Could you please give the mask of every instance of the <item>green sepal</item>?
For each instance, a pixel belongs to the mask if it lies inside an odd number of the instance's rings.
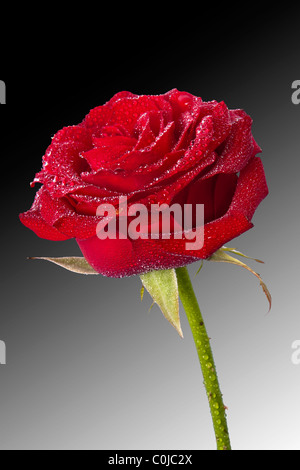
[[[179,298],[177,278],[176,273],[174,269],[167,270],[158,270],[149,272],[140,276],[142,283],[151,296],[154,302],[158,305],[166,319],[167,319],[176,330],[181,337],[183,337],[183,335],[180,323],[179,310]]]
[[[45,260],[51,262],[64,268],[75,273],[88,275],[93,274],[93,275],[98,274],[89,264],[84,257],[60,257],[56,258],[44,257],[31,257],[28,259],[34,259]]]
[[[233,253],[242,257],[254,260],[260,263],[263,263],[263,261],[257,259],[251,258],[247,256],[235,249],[226,247],[222,247],[213,254],[208,260],[216,262],[224,262],[237,265],[246,269],[258,278],[259,281],[264,293],[266,296],[269,303],[269,310],[270,312],[272,302],[272,298],[270,293],[266,285],[259,274],[253,270],[247,265],[234,257],[228,254],[228,252]]]

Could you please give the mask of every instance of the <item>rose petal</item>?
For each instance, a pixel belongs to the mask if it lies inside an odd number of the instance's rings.
[[[67,215],[71,215],[75,212],[71,205],[66,198],[52,198],[44,185],[39,192],[39,198],[40,212],[43,219],[50,225],[55,225],[58,220]]]
[[[41,238],[54,241],[63,241],[71,238],[59,232],[56,228],[49,225],[43,220],[38,210],[30,210],[26,212],[19,215],[20,219],[23,224],[28,228],[32,230],[35,234]]]
[[[211,176],[218,173],[237,173],[245,166],[250,159],[260,151],[260,149],[253,138],[251,131],[252,120],[243,110],[236,110],[230,114],[233,118],[233,120],[230,134],[222,145],[220,150],[217,150],[220,155],[217,163],[207,176]]]
[[[22,223],[27,227],[34,231],[39,237],[55,241],[61,241],[70,238],[61,233],[54,227],[50,225],[42,218],[40,210],[40,200],[42,192],[41,188],[36,195],[33,203],[31,209],[23,213],[19,216]]]
[[[196,212],[196,204],[204,204],[204,209],[205,223],[207,223],[214,219],[214,213],[215,215],[214,206],[214,195],[216,182],[216,178],[211,178],[204,180],[198,179],[197,181],[193,181],[189,186],[188,194],[186,204],[193,204],[193,208]]]
[[[80,154],[88,163],[93,171],[97,171],[102,168],[106,166],[111,166],[122,156],[127,152],[131,150],[136,143],[136,139],[131,138],[122,136],[115,136],[117,137],[100,138],[94,139],[96,147]]]
[[[134,138],[121,135],[112,135],[114,136],[98,137],[94,137],[93,140],[93,144],[95,148],[110,148],[114,147],[118,148],[118,146],[125,146],[129,148],[130,150],[137,142],[138,141]]]
[[[152,192],[145,198],[140,201],[145,204],[152,203],[165,203],[170,204],[174,197],[180,193],[192,181],[200,174],[206,170],[206,168],[213,164],[217,156],[214,152],[209,154],[191,169],[186,172],[182,171],[176,173],[176,165],[169,170],[167,170],[165,174],[155,179],[152,186]]]
[[[102,217],[83,215],[77,214],[74,212],[73,214],[69,214],[64,216],[56,222],[55,227],[62,233],[69,238],[74,238],[78,237],[83,239],[88,238],[95,236],[97,224],[101,221]]]
[[[189,244],[195,242],[195,240],[187,240],[183,235],[183,239],[157,240],[159,248],[163,249],[165,252],[187,257],[188,256],[194,259],[189,262],[193,262],[197,259],[205,259],[227,242],[253,227],[253,226],[244,215],[240,214],[233,215],[226,213],[224,216],[205,225],[204,232],[204,244],[201,249],[193,250],[188,248]]]
[[[50,145],[46,151],[44,158],[43,156],[44,171],[57,176],[61,175],[65,177],[74,175],[74,173],[79,174],[86,169],[86,163],[79,157],[79,153],[92,148],[92,141],[91,136],[87,130],[80,126],[69,126],[71,127],[66,127],[59,131],[55,134]]]
[[[238,179],[237,175],[233,174],[220,174],[216,176],[216,182],[214,192],[214,219],[218,219],[226,213],[230,206],[236,189]]]
[[[132,135],[134,129],[136,125],[138,119],[141,114],[152,111],[157,111],[159,108],[154,100],[150,96],[142,95],[137,97],[123,98],[113,103],[112,108],[112,113],[109,122],[111,124],[120,124]]]
[[[258,206],[261,202],[268,194],[268,189],[266,181],[265,174],[262,162],[259,157],[254,157],[241,172],[237,183],[237,187],[229,210],[230,213],[242,213],[250,220],[251,220]]]
[[[121,277],[134,275],[148,272],[154,269],[169,269],[175,267],[183,266],[193,261],[193,258],[183,256],[179,257],[165,253],[157,244],[157,240],[139,240],[132,241],[127,239],[121,240],[118,239],[114,240],[109,239],[101,240],[95,236],[86,240],[76,240],[84,256],[90,265],[98,272],[105,276],[120,278]]]
[[[150,124],[150,114],[152,113],[145,113],[141,115],[137,121],[136,127],[136,131],[138,134],[138,140],[134,150],[137,150],[142,149],[149,146],[149,145],[155,141],[155,134],[152,130]]]
[[[129,193],[133,191],[140,190],[144,190],[147,185],[153,180],[153,176],[147,173],[139,175],[121,169],[117,172],[110,170],[103,169],[94,174],[85,173],[81,175],[84,182],[90,183],[96,186],[103,187],[109,190],[122,192],[123,193]]]
[[[120,92],[113,96],[108,102],[101,106],[92,109],[86,116],[82,123],[83,127],[89,130],[92,135],[98,135],[101,131],[103,126],[106,126],[110,119],[112,112],[112,107],[114,103],[121,99],[136,96],[131,93],[126,91],[124,92]]]

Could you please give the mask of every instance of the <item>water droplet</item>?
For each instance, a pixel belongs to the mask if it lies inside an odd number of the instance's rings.
[[[203,359],[206,360],[210,359],[208,358],[210,357],[206,354],[207,355],[203,355]]]

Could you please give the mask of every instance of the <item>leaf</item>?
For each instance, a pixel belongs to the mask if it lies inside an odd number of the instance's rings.
[[[140,291],[141,302],[142,300],[143,302],[144,291],[145,289],[143,285]]]
[[[27,259],[40,260],[44,260],[49,261],[58,265],[68,270],[79,274],[83,274],[87,275],[92,274],[100,274],[93,269],[84,257],[60,257],[56,258],[42,257],[31,257]]]
[[[266,296],[269,303],[269,311],[270,311],[272,303],[272,298],[270,293],[266,285],[263,281],[260,275],[249,267],[249,266],[237,259],[233,257],[226,253],[226,251],[234,250],[234,252],[236,252],[236,250],[232,249],[226,249],[226,247],[223,248],[225,249],[222,248],[216,251],[209,259],[209,261],[220,262],[225,262],[237,265],[242,267],[248,270],[249,271],[258,278],[261,286]],[[242,256],[246,257],[245,255],[241,254]],[[238,254],[240,254],[240,252],[235,253]]]
[[[176,273],[174,269],[170,269],[168,270],[158,270],[147,273],[140,276],[143,286],[147,289],[153,300],[160,308],[165,317],[177,331],[180,336],[183,337],[183,335],[180,323],[179,312],[179,299],[177,279]]]

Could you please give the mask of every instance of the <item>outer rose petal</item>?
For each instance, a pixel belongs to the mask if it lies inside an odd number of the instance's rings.
[[[76,237],[87,238],[91,237],[95,234],[97,224],[103,217],[95,216],[91,216],[78,214],[72,207],[65,198],[52,198],[44,186],[37,193],[33,204],[30,210],[20,215],[20,219],[23,224],[34,231],[37,235],[43,238],[55,241],[65,240]]]
[[[40,203],[42,192],[43,192],[41,188],[36,195],[35,199],[32,206],[30,210],[26,212],[19,215],[21,222],[27,227],[34,231],[39,237],[44,238],[49,240],[58,241],[66,240],[71,237],[66,236],[54,227],[50,225],[42,218],[40,210]]]
[[[254,139],[251,132],[252,120],[243,110],[235,110],[235,112],[230,112],[233,120],[230,134],[222,145],[222,150],[218,149],[220,154],[219,158],[215,166],[207,176],[211,176],[220,173],[237,173],[243,169],[251,158],[261,151]]]
[[[113,240],[107,239],[102,241],[96,236],[83,240],[76,240],[84,256],[92,267],[102,275],[112,277],[121,277],[135,275],[158,269],[169,269],[187,265],[197,260],[206,258],[228,241],[244,232],[253,226],[243,215],[232,216],[228,215],[220,219],[218,225],[214,222],[210,223],[205,226],[205,244],[201,250],[193,251],[186,250],[186,240],[157,240],[153,239],[145,240],[118,240],[120,239]]]
[[[20,219],[23,224],[34,232],[38,236],[44,239],[55,241],[63,241],[68,239],[72,237],[66,236],[59,232],[56,228],[49,225],[44,221],[37,210],[32,210],[24,213],[20,214]]]
[[[100,240],[97,236],[84,240],[76,240],[84,256],[91,266],[98,272],[105,276],[114,277],[118,278],[147,272],[156,269],[167,269],[186,265],[196,260],[188,256],[178,256],[164,252],[164,250],[157,245],[157,240],[112,240],[108,239],[104,240]]]
[[[268,194],[268,189],[266,181],[265,174],[262,162],[259,157],[254,157],[240,173],[235,194],[228,212],[232,214],[237,213],[243,213],[251,221],[255,211],[260,203]]]

